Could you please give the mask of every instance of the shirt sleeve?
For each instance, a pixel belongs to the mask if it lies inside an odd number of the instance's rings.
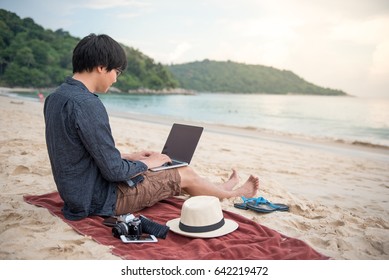
[[[104,178],[109,181],[115,182],[126,181],[147,171],[148,169],[147,165],[139,161],[131,161],[124,159],[122,159],[120,153],[115,146],[115,144],[110,127],[108,115],[104,106],[96,95],[96,98],[85,100],[76,111],[76,116],[75,117],[77,130],[80,138],[89,153],[96,163]]]

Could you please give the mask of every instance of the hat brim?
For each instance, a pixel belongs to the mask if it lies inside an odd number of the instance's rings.
[[[222,227],[218,229],[213,231],[197,233],[198,232],[187,232],[183,231],[179,228],[180,218],[178,218],[168,221],[166,225],[174,232],[181,235],[189,237],[198,238],[212,238],[222,236],[228,234],[232,232],[238,228],[238,223],[232,220],[226,219],[225,218],[225,223]]]

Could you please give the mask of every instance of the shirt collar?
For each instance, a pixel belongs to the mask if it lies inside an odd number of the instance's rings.
[[[66,78],[65,82],[71,85],[77,86],[78,87],[85,91],[94,95],[97,97],[99,96],[89,91],[87,87],[81,82],[80,81],[73,78],[69,76],[69,77]]]

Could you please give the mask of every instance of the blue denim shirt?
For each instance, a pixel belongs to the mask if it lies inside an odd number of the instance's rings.
[[[105,108],[98,96],[92,93],[80,82],[72,78],[67,78],[65,82],[53,93],[46,98],[44,108],[44,114],[46,126],[46,142],[54,179],[60,195],[64,202],[63,214],[67,219],[76,220],[92,215],[110,216],[114,215],[116,203],[116,191],[118,182],[127,181],[131,185],[143,179],[140,174],[148,170],[148,166],[139,161],[129,161],[121,158],[120,152],[116,149],[109,122],[108,116]]]

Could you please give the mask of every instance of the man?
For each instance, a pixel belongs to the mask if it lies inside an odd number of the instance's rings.
[[[46,139],[49,157],[55,182],[60,195],[64,202],[63,214],[67,219],[76,220],[92,215],[109,216],[134,212],[150,206],[163,199],[180,194],[182,190],[190,195],[212,195],[221,199],[240,196],[253,197],[259,186],[259,179],[252,175],[239,189],[233,189],[238,183],[238,176],[234,169],[228,181],[217,186],[200,177],[189,167],[185,167],[157,172],[147,171],[172,160],[166,155],[150,151],[143,151],[131,154],[121,154],[115,146],[106,109],[95,93],[106,93],[127,65],[126,53],[117,42],[108,36],[91,34],[80,41],[73,51],[73,77],[69,77],[57,90],[46,98],[44,109],[46,128]]]

